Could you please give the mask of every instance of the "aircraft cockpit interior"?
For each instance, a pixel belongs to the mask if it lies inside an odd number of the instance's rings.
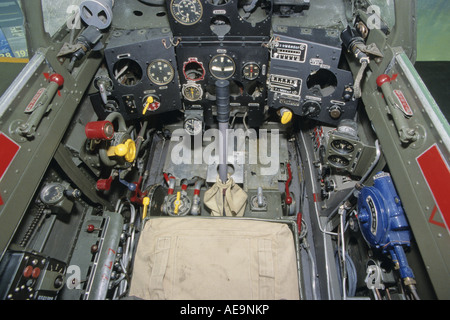
[[[450,151],[449,126],[414,68],[416,44],[414,0],[83,0],[73,6],[73,15],[51,37],[45,30],[41,1],[20,1],[31,59],[0,100],[0,139],[3,151],[0,163],[0,300],[433,300],[450,298],[449,167]]]

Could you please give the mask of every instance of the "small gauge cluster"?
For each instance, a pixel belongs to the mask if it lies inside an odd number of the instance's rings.
[[[373,161],[376,151],[374,146],[371,146],[363,142],[359,137],[354,122],[350,120],[343,120],[338,126],[336,130],[332,130],[328,132],[328,141],[323,157],[324,163],[337,170],[344,171],[358,177],[362,176]]]
[[[291,26],[281,28],[278,34],[278,26],[274,31],[274,36],[270,48],[271,63],[269,72],[270,76],[268,84],[269,96],[269,106],[277,110],[283,107],[290,108],[296,115],[312,119],[327,125],[336,126],[342,119],[353,119],[357,108],[357,101],[352,99],[353,77],[351,72],[342,68],[340,64],[342,49],[339,33],[331,30],[315,29],[305,29],[298,27]]]
[[[109,74],[113,84],[110,98],[117,106],[118,110],[126,120],[137,119],[174,110],[178,110],[182,108],[178,71],[176,60],[175,51],[171,43],[173,36],[169,29],[117,30],[112,32],[105,54]],[[93,97],[96,101],[95,105],[102,104],[97,97]],[[96,108],[97,113],[104,113],[103,108]],[[105,117],[105,114],[99,114],[100,117]],[[150,102],[148,97],[152,97]]]

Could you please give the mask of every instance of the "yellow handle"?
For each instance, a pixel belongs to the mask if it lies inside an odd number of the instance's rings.
[[[152,98],[151,96],[147,98],[146,104],[143,110],[143,114],[144,116],[147,111],[151,103],[155,102],[154,101],[153,96]]]
[[[146,218],[148,209],[148,204],[149,206],[150,201],[149,197],[144,197],[143,200],[143,215],[142,219],[144,220]]]
[[[282,124],[286,124],[290,122],[292,120],[293,114],[290,110],[286,109],[282,109],[281,112],[281,122]]]
[[[177,214],[178,214],[179,210],[179,207],[181,203],[180,199],[181,197],[181,193],[179,192],[177,192],[177,197],[174,203],[175,204],[174,213]]]
[[[125,160],[129,162],[133,162],[135,160],[136,154],[136,147],[135,143],[132,139],[128,139],[125,143],[117,145],[118,146],[112,146],[108,149],[107,154],[109,156],[116,156],[125,157]]]

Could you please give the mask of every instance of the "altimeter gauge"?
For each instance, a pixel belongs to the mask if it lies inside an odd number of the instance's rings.
[[[203,95],[203,91],[200,85],[195,83],[189,83],[183,85],[182,93],[185,99],[189,101],[196,101],[201,100],[201,99]]]
[[[202,17],[203,13],[203,8],[200,0],[172,0],[170,5],[170,9],[173,16],[175,20],[184,25],[193,25],[200,21]]]
[[[216,78],[222,80],[228,79],[234,75],[236,67],[233,59],[227,55],[223,54],[221,54],[213,57],[210,62],[209,68],[212,75]]]
[[[169,83],[173,80],[175,74],[174,69],[170,62],[166,60],[162,59],[157,59],[152,61],[149,65],[147,69],[147,74],[149,78],[154,84],[159,85],[165,85]]]

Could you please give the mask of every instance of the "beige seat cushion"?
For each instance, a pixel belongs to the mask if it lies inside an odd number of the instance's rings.
[[[226,300],[299,299],[298,273],[295,246],[292,232],[286,224],[282,223],[229,218],[174,217],[150,219],[145,225],[140,238],[135,259],[130,291],[130,295],[144,299]]]

